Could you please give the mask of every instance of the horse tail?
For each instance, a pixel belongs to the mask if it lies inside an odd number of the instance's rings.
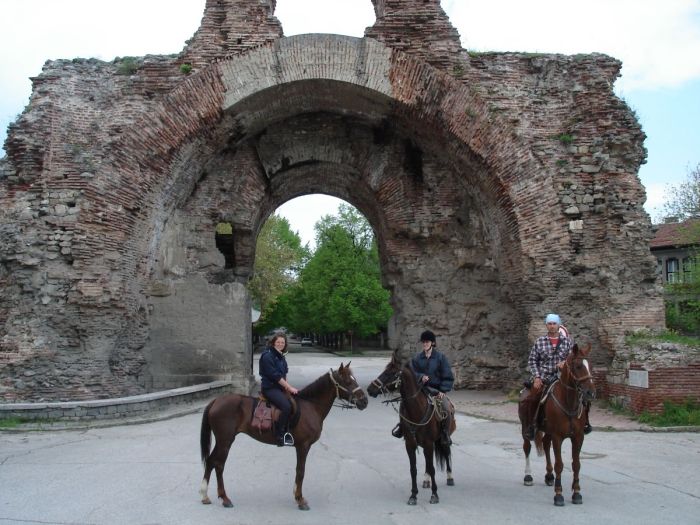
[[[434,454],[436,462],[440,470],[444,471],[445,467],[445,463],[448,462],[451,456],[451,449],[450,445],[443,444],[441,439],[437,439],[434,444]]]
[[[213,399],[205,408],[203,414],[200,435],[200,439],[201,457],[204,464],[206,467],[206,461],[209,455],[211,443],[211,428],[209,422],[209,411],[215,401]]]
[[[535,442],[537,453],[540,457],[544,455],[544,450],[543,441],[544,433],[539,431],[536,434],[535,438]]]

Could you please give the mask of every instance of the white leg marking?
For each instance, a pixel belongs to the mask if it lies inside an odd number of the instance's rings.
[[[525,473],[526,475],[530,475],[531,473],[531,468],[529,455],[526,459]]]
[[[206,479],[203,479],[201,484],[200,487],[200,495],[203,499],[207,497],[208,485]]]

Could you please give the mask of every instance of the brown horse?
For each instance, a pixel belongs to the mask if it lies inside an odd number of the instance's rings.
[[[545,482],[549,487],[554,483],[555,490],[554,505],[564,506],[564,499],[562,495],[561,476],[563,465],[561,454],[562,442],[569,437],[572,445],[572,469],[573,475],[572,492],[572,504],[582,504],[579,481],[580,462],[579,457],[584,439],[584,426],[586,421],[585,404],[595,398],[595,387],[587,357],[592,346],[588,343],[584,349],[579,350],[578,345],[574,345],[561,370],[560,378],[554,382],[546,401],[540,405],[535,442],[539,455],[546,454],[546,469]],[[524,484],[529,486],[533,484],[531,473],[529,456],[531,449],[530,441],[524,436],[523,448],[526,460]],[[555,478],[550,457],[550,445],[554,448],[555,462],[554,466]],[[521,406],[519,412],[521,423],[526,426],[525,416]]]
[[[275,436],[272,429],[261,432],[251,426],[255,398],[236,394],[228,394],[217,398],[208,404],[204,411],[200,435],[201,454],[205,470],[200,492],[204,504],[211,503],[207,494],[210,476],[213,469],[216,471],[218,496],[226,508],[233,506],[224,488],[223,473],[229,450],[237,434],[242,432],[261,442],[268,444],[275,444]],[[358,385],[349,366],[341,364],[337,371],[331,370],[301,390],[296,397],[299,421],[290,431],[293,436],[297,459],[294,497],[299,509],[308,510],[309,506],[302,494],[302,486],[304,477],[306,458],[312,444],[318,440],[321,434],[323,422],[337,398],[347,401],[350,407],[355,406],[361,410],[367,407],[368,401],[366,394]],[[211,436],[212,431],[217,441],[210,454]]]
[[[429,396],[423,388],[419,387],[413,370],[409,362],[403,366],[395,351],[392,358],[381,374],[368,386],[367,391],[374,398],[379,394],[399,389],[401,397],[400,422],[404,436],[406,450],[409,458],[412,483],[411,494],[407,503],[416,506],[418,493],[417,481],[416,450],[418,446],[423,448],[426,466],[425,478],[423,488],[432,487],[430,504],[439,503],[433,458],[433,454],[442,471],[447,464],[447,485],[455,485],[452,477],[450,445],[442,445],[440,438],[441,432],[437,406],[440,401]],[[456,424],[452,416],[449,431],[450,435],[456,430]]]

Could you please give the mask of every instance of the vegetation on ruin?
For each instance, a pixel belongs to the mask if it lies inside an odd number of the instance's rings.
[[[639,331],[626,336],[625,341],[628,346],[636,346],[647,343],[653,342],[682,344],[683,345],[695,348],[700,348],[700,338],[681,334],[674,330],[669,329],[656,332],[652,331]]]
[[[192,70],[193,68],[191,64],[187,63],[184,63],[180,65],[180,72],[184,74],[189,74]]]
[[[557,136],[556,135],[556,140],[557,140],[563,144],[567,145],[572,143],[574,139],[574,137],[570,134],[564,133]]]
[[[131,75],[135,73],[138,69],[139,65],[137,61],[134,57],[124,57],[121,59],[115,59],[115,62],[118,62],[116,74],[120,75]]]

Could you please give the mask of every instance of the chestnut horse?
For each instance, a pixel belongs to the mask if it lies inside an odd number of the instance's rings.
[[[433,458],[433,454],[442,471],[447,464],[447,485],[455,485],[452,476],[450,446],[441,444],[441,425],[436,406],[440,401],[426,393],[425,389],[419,386],[410,362],[403,366],[395,351],[390,361],[381,374],[368,386],[367,391],[373,398],[380,394],[399,389],[401,398],[400,423],[405,441],[405,447],[409,458],[412,483],[411,494],[407,503],[416,506],[418,493],[417,481],[416,450],[418,446],[423,448],[426,466],[423,488],[431,487],[432,492],[430,504],[439,503]],[[449,431],[450,436],[456,429],[456,423],[452,416]]]
[[[584,426],[586,421],[585,404],[595,398],[595,387],[587,357],[592,346],[588,344],[581,351],[576,343],[565,361],[558,380],[554,382],[546,401],[540,405],[535,442],[539,455],[546,454],[546,469],[545,482],[549,487],[554,483],[555,490],[554,505],[564,506],[564,499],[562,495],[561,475],[563,468],[561,449],[563,441],[568,438],[571,440],[573,481],[572,486],[572,504],[582,504],[579,481],[580,462],[579,458],[584,438]],[[533,482],[531,474],[529,455],[531,448],[530,440],[523,436],[523,445],[526,461],[524,484],[530,486]],[[553,446],[555,459],[554,470],[556,477],[551,473],[553,469],[550,457],[550,446]],[[521,423],[527,426],[524,414],[520,409],[519,414]],[[523,391],[523,395],[527,395],[527,391]]]
[[[207,494],[211,472],[215,468],[217,481],[217,494],[226,508],[233,506],[224,488],[223,473],[229,450],[237,434],[242,432],[259,441],[271,445],[275,444],[275,436],[272,429],[263,432],[251,427],[255,398],[236,394],[228,394],[216,398],[206,406],[202,420],[200,441],[201,455],[205,470],[200,492],[203,504],[211,504]],[[341,364],[337,371],[331,370],[301,390],[296,397],[297,410],[299,414],[299,421],[290,431],[294,439],[297,459],[294,497],[299,509],[308,510],[309,506],[302,494],[302,487],[305,471],[306,458],[312,444],[318,440],[321,434],[323,423],[337,397],[362,410],[368,406],[368,400],[366,394],[358,385],[349,366]],[[211,436],[212,431],[217,441],[210,454]]]

